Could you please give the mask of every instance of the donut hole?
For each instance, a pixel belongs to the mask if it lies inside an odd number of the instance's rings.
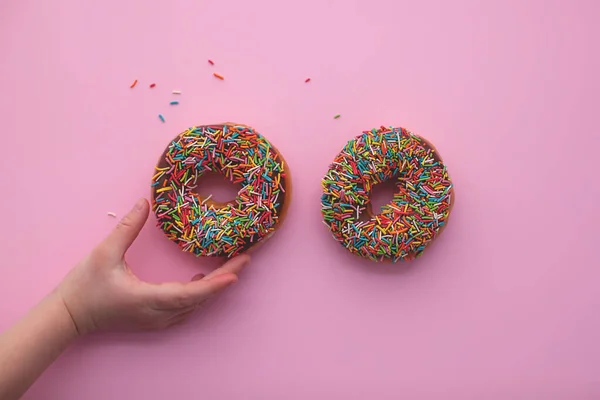
[[[192,191],[201,197],[200,198],[205,199],[209,197],[213,201],[217,203],[225,203],[230,202],[235,199],[238,193],[242,188],[242,184],[235,184],[218,172],[206,172],[197,180],[197,185]]]
[[[370,197],[370,201],[371,209],[374,214],[378,214],[382,211],[382,207],[392,202],[392,201],[397,190],[396,185],[396,179],[389,179],[381,183],[376,184],[372,187]]]

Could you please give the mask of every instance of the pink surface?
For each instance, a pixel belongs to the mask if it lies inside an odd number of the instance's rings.
[[[3,225],[0,250],[0,328],[5,328],[48,292],[77,261],[116,224],[106,211],[125,213],[138,196],[148,196],[153,165],[170,138],[189,125],[230,120],[255,126],[281,150],[294,172],[294,200],[285,226],[257,254],[238,285],[187,325],[159,334],[104,335],[86,338],[72,348],[33,386],[26,399],[410,399],[598,398],[600,391],[599,257],[597,251],[600,191],[597,162],[600,146],[597,117],[600,82],[598,3],[591,1],[322,1],[85,1],[57,1],[4,1],[0,8],[0,98],[2,194],[0,204]],[[333,241],[319,220],[320,180],[332,158],[350,137],[380,124],[404,126],[430,139],[442,153],[456,186],[457,200],[448,229],[423,257],[406,268],[360,262]],[[185,279],[212,264],[181,253],[150,222],[128,256],[140,277],[151,281]],[[173,88],[182,90],[179,106],[168,106]],[[224,82],[212,77],[213,71],[224,75]],[[167,123],[159,123],[157,113],[163,113]]]

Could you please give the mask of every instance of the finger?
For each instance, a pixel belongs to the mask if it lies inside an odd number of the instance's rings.
[[[169,322],[170,321],[185,319],[189,318],[196,310],[196,308],[195,306],[192,310],[174,315],[173,317],[169,318]]]
[[[139,199],[136,203],[131,211],[122,219],[111,233],[105,240],[103,244],[108,248],[115,252],[119,256],[123,256],[127,250],[135,240],[147,220],[149,212],[149,206],[146,199]]]
[[[202,279],[207,280],[211,279],[216,276],[228,273],[231,273],[237,275],[240,273],[244,266],[248,264],[250,260],[250,256],[246,255],[241,255],[234,258],[230,259],[224,264],[207,275]]]
[[[189,316],[183,316],[185,317],[181,317],[173,319],[167,322],[167,327],[170,327],[182,324],[186,322],[189,318]]]
[[[183,283],[146,284],[144,287],[146,299],[152,304],[155,309],[163,310],[184,308],[196,305],[218,293],[237,281],[236,274],[226,273],[214,277],[209,280],[199,280]]]
[[[188,306],[184,307],[166,308],[156,308],[153,310],[159,311],[163,313],[167,313],[169,316],[169,318],[186,312],[196,310],[194,309],[198,308],[199,304],[195,304]]]

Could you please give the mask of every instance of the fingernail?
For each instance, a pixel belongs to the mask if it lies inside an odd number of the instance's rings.
[[[193,275],[192,281],[196,281],[201,280],[205,277],[205,274],[201,273],[199,274],[198,274],[194,276]]]
[[[143,209],[145,205],[146,201],[144,198],[142,198],[138,200],[135,205],[134,208],[135,211],[139,211]]]

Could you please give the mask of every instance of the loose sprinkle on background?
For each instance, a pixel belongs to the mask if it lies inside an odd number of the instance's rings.
[[[158,116],[162,123],[163,122],[164,124],[165,120],[165,119],[162,114],[158,114]]]
[[[117,216],[117,214],[113,212],[108,212],[107,215],[111,217],[116,218]]]
[[[214,77],[215,77],[221,80],[224,80],[224,77],[216,73],[213,73]]]
[[[136,78],[134,81],[130,86],[130,88],[134,88],[138,82],[138,81]]]
[[[157,84],[153,83],[149,85],[150,88],[154,88],[156,85]]]
[[[175,94],[180,95],[181,93],[181,91],[179,90],[174,90],[173,89],[172,94]]]
[[[307,78],[305,81],[305,83],[307,83],[311,81],[311,78]]]
[[[338,119],[342,116],[339,114],[338,114],[334,116],[334,119]]]
[[[170,105],[177,105],[180,103],[177,101],[172,101],[171,100]]]
[[[208,62],[210,65],[214,65],[214,62],[213,61],[209,59]]]

